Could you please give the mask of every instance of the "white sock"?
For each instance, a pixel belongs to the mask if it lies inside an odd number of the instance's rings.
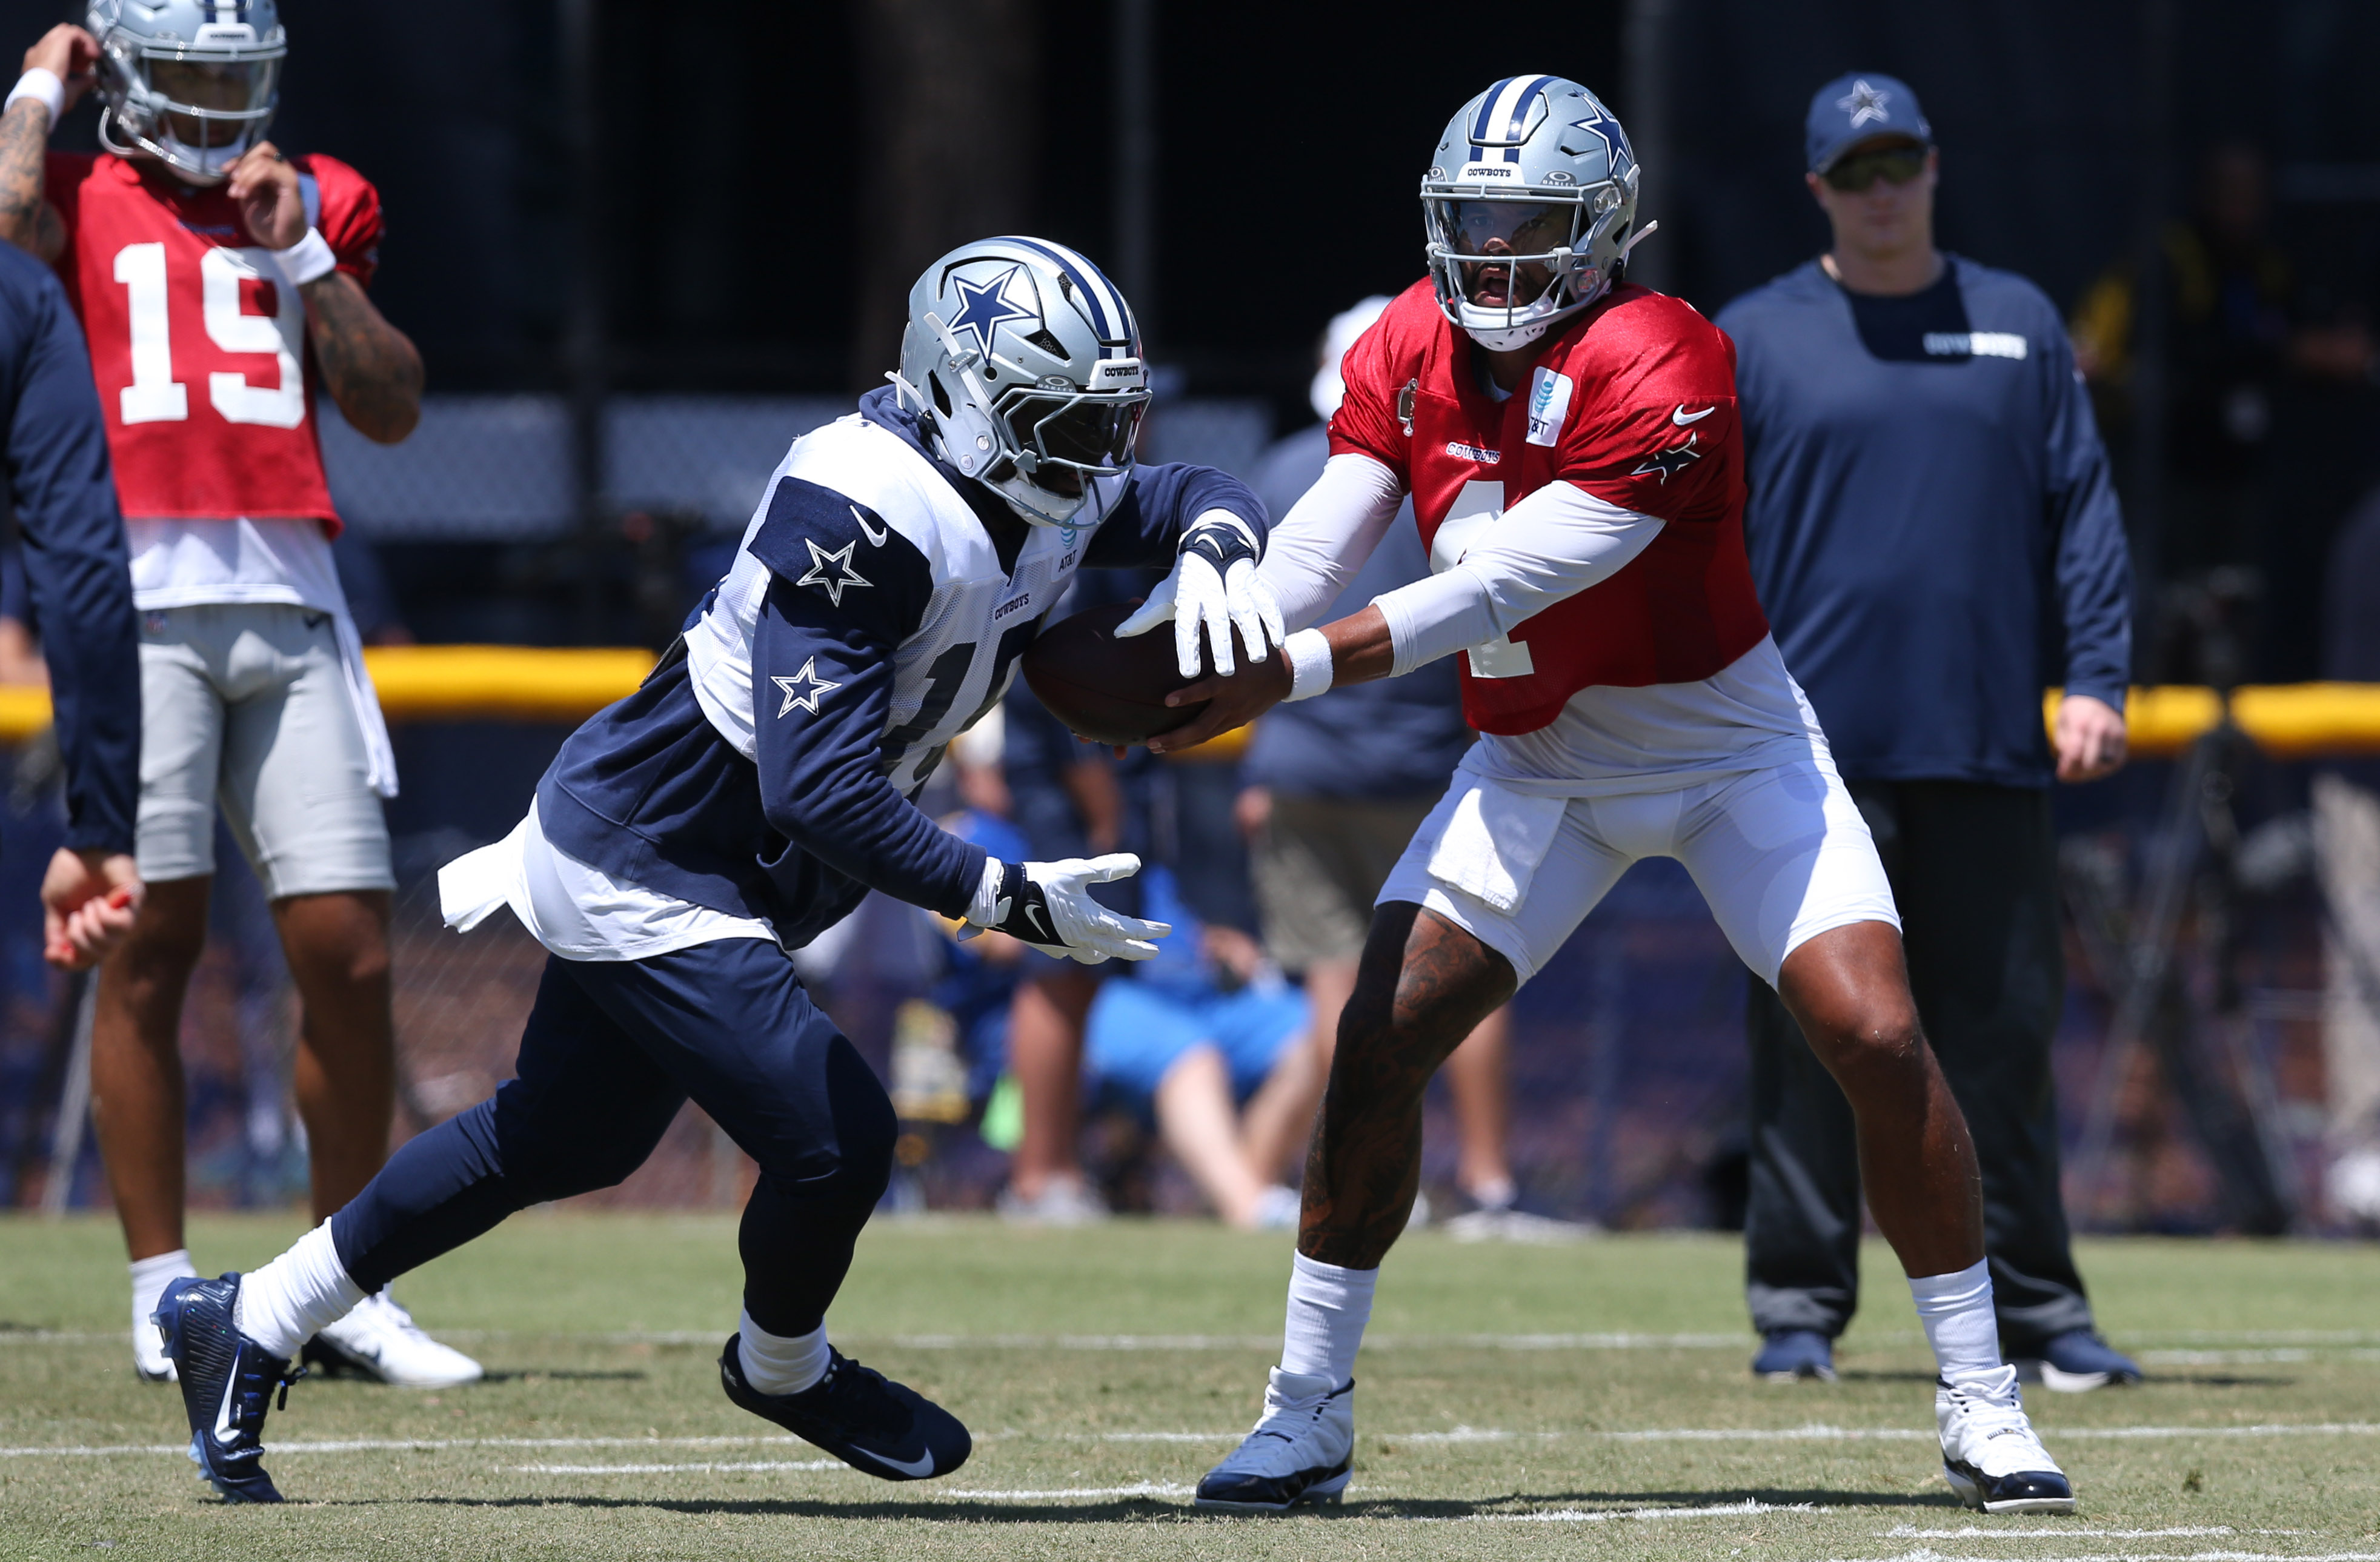
[[[778,1336],[760,1329],[747,1311],[740,1315],[738,1352],[745,1381],[758,1392],[773,1396],[799,1393],[822,1380],[830,1363],[830,1349],[823,1326],[799,1337]]]
[[[1908,1279],[1918,1314],[1945,1381],[1955,1382],[1998,1373],[2003,1366],[1987,1261],[1980,1261],[1961,1272]]]
[[[1289,1289],[1281,1370],[1293,1374],[1325,1377],[1334,1388],[1349,1382],[1372,1305],[1378,1270],[1348,1268],[1318,1262],[1299,1253],[1293,1255],[1293,1275]]]
[[[364,1299],[365,1293],[346,1273],[337,1255],[327,1218],[272,1262],[243,1277],[235,1309],[235,1323],[239,1331],[276,1356],[292,1360],[316,1333],[343,1317]]]
[[[160,1302],[164,1289],[173,1279],[198,1275],[188,1249],[179,1249],[129,1263],[133,1326],[137,1334],[146,1330],[144,1337],[152,1340],[156,1338],[151,1316]]]

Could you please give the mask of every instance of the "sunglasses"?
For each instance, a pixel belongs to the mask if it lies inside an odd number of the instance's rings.
[[[1898,146],[1859,152],[1841,160],[1821,176],[1831,188],[1843,192],[1863,192],[1870,188],[1880,178],[1898,186],[1917,178],[1924,172],[1928,150],[1921,147]]]

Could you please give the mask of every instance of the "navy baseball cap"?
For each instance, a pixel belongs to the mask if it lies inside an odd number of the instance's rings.
[[[1901,138],[1922,146],[1932,146],[1932,132],[1913,91],[1900,79],[1875,73],[1846,74],[1818,89],[1810,103],[1805,129],[1808,166],[1812,173],[1823,174],[1854,145],[1886,137]]]

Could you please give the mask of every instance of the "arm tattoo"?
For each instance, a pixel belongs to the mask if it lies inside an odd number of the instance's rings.
[[[419,354],[408,338],[387,321],[352,277],[334,272],[301,287],[309,316],[309,335],[328,392],[352,427],[378,443],[396,443],[408,435],[419,421],[424,373]]]
[[[64,248],[63,219],[44,198],[44,180],[49,126],[47,109],[38,103],[22,99],[0,117],[0,236],[46,260],[55,260]]]

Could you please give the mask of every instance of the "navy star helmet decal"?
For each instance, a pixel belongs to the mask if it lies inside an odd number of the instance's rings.
[[[1621,124],[1598,105],[1590,109],[1586,116],[1578,121],[1569,122],[1569,127],[1594,137],[1602,142],[1605,150],[1607,169],[1616,170],[1621,159],[1633,163],[1633,154]]]
[[[962,307],[948,323],[954,337],[972,336],[976,351],[988,359],[992,354],[992,336],[997,325],[1009,321],[1040,321],[1038,309],[1020,306],[1008,297],[1010,287],[1026,269],[1019,264],[987,284],[975,284],[963,277],[953,279]]]
[[[1697,449],[1698,435],[1690,432],[1682,444],[1651,453],[1642,464],[1632,471],[1631,476],[1658,475],[1659,481],[1665,486],[1669,477],[1701,458],[1702,453]]]
[[[797,707],[813,715],[818,714],[820,696],[844,685],[840,683],[824,679],[817,674],[815,669],[816,657],[812,656],[793,676],[773,676],[771,681],[784,696],[777,716],[782,719]]]
[[[840,608],[843,594],[847,588],[873,587],[873,583],[857,573],[852,563],[857,541],[847,542],[840,550],[823,550],[814,539],[804,539],[812,560],[811,568],[795,581],[795,586],[818,586],[826,590],[833,606]]]
[[[1834,107],[1851,115],[1851,126],[1855,131],[1871,122],[1888,123],[1890,119],[1888,104],[1892,94],[1888,91],[1876,88],[1864,79],[1855,79],[1850,92],[1834,102]]]

